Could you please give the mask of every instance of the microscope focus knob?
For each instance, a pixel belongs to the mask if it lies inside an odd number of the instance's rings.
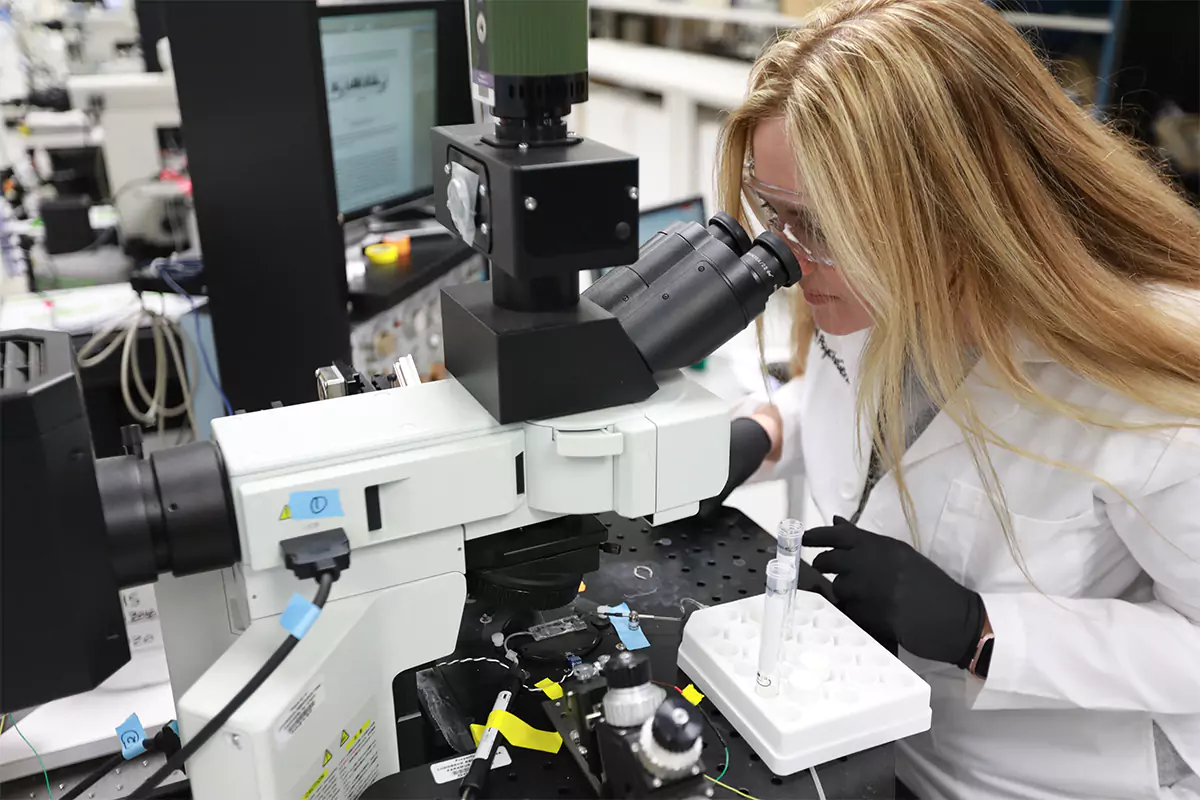
[[[604,674],[610,689],[623,689],[636,687],[651,683],[651,664],[647,658],[625,650],[609,660],[604,668]]]
[[[687,752],[702,738],[703,729],[698,714],[686,700],[678,696],[671,696],[661,705],[652,719],[651,731],[655,743],[670,752]]]
[[[682,697],[676,695],[667,698],[658,708],[654,715],[644,723],[640,732],[638,758],[649,773],[668,780],[694,773],[701,755],[703,744],[702,737],[703,731],[698,712]]]
[[[602,703],[605,721],[610,725],[620,728],[631,728],[639,726],[651,719],[666,693],[659,687],[650,682],[651,668],[649,660],[644,656],[625,651],[610,659],[604,666],[604,674],[608,687]]]

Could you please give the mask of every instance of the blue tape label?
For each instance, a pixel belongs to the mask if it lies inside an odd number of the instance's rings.
[[[127,760],[146,753],[144,729],[136,713],[129,716],[116,730],[120,742],[123,757]]]
[[[297,639],[302,639],[319,616],[321,609],[301,594],[295,593],[289,602],[280,619],[281,626]]]
[[[649,647],[650,643],[642,630],[630,628],[628,617],[610,617],[611,622],[621,641],[625,646],[627,650],[634,650]],[[629,613],[629,608],[626,602],[619,605],[609,607],[614,611]]]
[[[340,500],[340,492],[336,489],[297,491],[291,493],[286,511],[290,518],[303,520],[342,517],[344,514]],[[281,515],[281,519],[286,518]]]

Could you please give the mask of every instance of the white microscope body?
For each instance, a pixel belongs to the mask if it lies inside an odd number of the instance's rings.
[[[399,770],[392,682],[398,673],[452,653],[467,596],[464,553],[467,542],[564,515],[613,511],[627,517],[645,516],[659,524],[693,515],[700,500],[718,494],[726,480],[730,433],[727,404],[681,374],[659,376],[660,391],[641,403],[537,422],[500,425],[454,380],[356,395],[215,420],[212,431],[224,461],[241,547],[241,562],[232,570],[161,581],[158,587],[166,648],[184,740],[200,729],[260,667],[286,635],[277,620],[295,591],[310,596],[313,584],[300,582],[283,565],[279,541],[310,532],[341,527],[351,543],[351,560],[313,629],[271,677],[189,761],[189,775],[196,800],[356,798],[371,782]]]

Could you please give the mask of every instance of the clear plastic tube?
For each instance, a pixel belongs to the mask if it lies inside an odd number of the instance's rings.
[[[788,595],[788,605],[785,621],[784,634],[786,639],[792,639],[794,635],[793,617],[795,604],[794,593],[797,587],[801,556],[801,544],[804,531],[803,523],[794,519],[785,519],[780,523],[777,533],[777,557],[791,563],[794,571],[791,589]]]
[[[779,664],[789,604],[796,578],[793,562],[783,558],[774,558],[766,566],[766,587],[761,632],[761,642],[756,683],[756,690],[760,696],[773,697],[779,694]]]

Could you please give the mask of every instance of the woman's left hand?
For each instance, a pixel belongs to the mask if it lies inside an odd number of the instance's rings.
[[[811,564],[821,573],[834,573],[833,590],[839,607],[862,628],[881,641],[894,641],[917,657],[968,667],[987,619],[980,594],[962,586],[907,543],[863,530],[839,517],[834,517],[834,525],[808,530],[802,539],[805,546],[834,548],[817,556]]]

